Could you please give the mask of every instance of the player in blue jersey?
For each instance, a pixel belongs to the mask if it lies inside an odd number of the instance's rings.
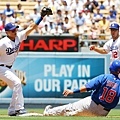
[[[51,108],[53,107],[50,105],[46,106],[46,107],[43,114],[46,116],[54,116],[58,115],[71,116],[107,116],[111,109],[115,108],[117,105],[119,101],[120,93],[120,79],[118,76],[118,75],[120,72],[120,60],[114,60],[110,66],[109,68],[110,72],[110,74],[103,74],[96,77],[89,81],[86,85],[79,89],[77,89],[73,91],[68,89],[63,92],[63,95],[66,96],[71,95],[69,94],[80,93],[87,91],[93,90],[91,96],[89,96],[76,102],[65,105],[60,106]]]

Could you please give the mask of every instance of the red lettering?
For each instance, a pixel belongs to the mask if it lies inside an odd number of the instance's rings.
[[[65,50],[69,50],[67,49],[72,48],[76,46],[76,41],[71,39],[64,39],[63,44],[63,49]]]
[[[31,51],[35,50],[34,51],[40,50],[38,51],[62,51],[60,52],[65,51],[72,51],[70,50],[76,51],[78,46],[77,45],[77,41],[73,39],[47,39],[49,40],[40,39],[36,41],[33,40],[33,39],[29,39],[31,40],[23,41],[20,47],[20,50]]]
[[[26,43],[23,41],[20,47],[20,50],[24,50],[25,47],[28,47],[30,49],[28,50],[33,50],[34,46],[34,40],[30,40]]]
[[[49,42],[49,50],[55,50],[53,49],[59,50],[63,50],[63,41],[62,40],[50,39]]]
[[[46,45],[45,40],[38,40],[37,44],[35,45],[34,50],[40,49],[40,48],[45,50],[49,50],[48,46],[49,47],[48,45],[47,47],[47,43]]]

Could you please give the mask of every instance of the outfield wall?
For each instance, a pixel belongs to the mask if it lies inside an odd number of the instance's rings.
[[[46,53],[34,52],[20,52],[18,56],[15,63],[14,64],[13,69],[19,77],[21,80],[23,87],[23,92],[25,99],[25,103],[29,104],[33,103],[33,104],[37,103],[40,104],[53,103],[51,104],[65,103],[72,102],[90,95],[91,92],[89,92],[68,96],[66,99],[62,94],[63,90],[68,88],[73,89],[78,88],[94,77],[100,74],[109,73],[108,68],[108,67],[110,63],[110,55],[102,55],[95,53],[88,53],[90,54],[78,52],[71,53],[71,52],[67,53],[57,52]],[[12,91],[11,90],[6,84],[1,81],[0,94],[0,102],[1,104],[5,103],[9,103],[12,95]]]

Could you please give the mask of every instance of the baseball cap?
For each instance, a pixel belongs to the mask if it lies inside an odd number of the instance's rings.
[[[110,66],[109,68],[110,72],[118,72],[119,71],[120,73],[120,60],[114,60]]]
[[[5,26],[5,31],[8,31],[16,29],[14,28],[19,28],[19,26],[15,26],[17,25],[11,23],[7,23]]]
[[[119,24],[115,23],[113,23],[110,25],[110,29],[118,29],[119,31]]]

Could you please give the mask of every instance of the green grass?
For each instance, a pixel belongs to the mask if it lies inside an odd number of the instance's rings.
[[[33,116],[29,117],[18,117],[14,116],[16,117],[11,117],[7,115],[7,109],[0,109],[0,120],[120,120],[120,110],[119,109],[115,109],[111,111],[107,117],[84,117],[72,116],[68,117],[64,116],[65,117],[61,116],[51,116],[53,117],[49,116],[39,117],[38,116],[34,117]],[[29,112],[33,112],[42,113],[43,111],[43,109],[30,109],[26,110]]]

